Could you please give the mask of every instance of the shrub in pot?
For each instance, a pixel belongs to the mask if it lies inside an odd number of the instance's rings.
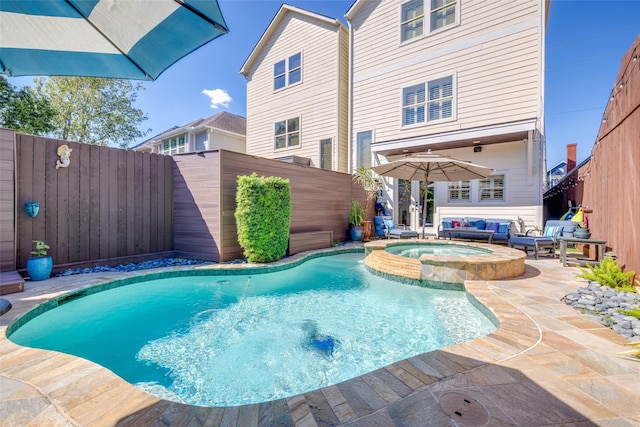
[[[352,241],[362,241],[364,237],[364,227],[361,225],[364,219],[365,215],[364,210],[361,204],[356,200],[352,199],[350,214],[350,225],[351,223],[350,236]]]
[[[52,257],[47,255],[47,250],[51,248],[44,241],[34,240],[35,250],[30,253],[34,256],[27,259],[27,273],[32,281],[36,281],[45,280],[49,278],[51,274],[53,265]]]

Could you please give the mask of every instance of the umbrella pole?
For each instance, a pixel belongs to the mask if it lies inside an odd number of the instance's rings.
[[[422,222],[422,237],[424,240],[425,236],[426,214],[427,210],[428,188],[428,180],[425,179],[425,190],[423,203]]]

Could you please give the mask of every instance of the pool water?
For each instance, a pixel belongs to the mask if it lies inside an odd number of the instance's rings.
[[[18,344],[70,353],[93,361],[106,367],[141,389],[167,399],[202,406],[229,406],[261,402],[294,395],[341,382],[415,355],[485,335],[495,330],[495,326],[468,301],[464,292],[436,290],[389,281],[368,273],[362,264],[363,255],[359,253],[319,257],[284,271],[252,275],[196,276],[162,279],[128,285],[73,300],[30,320],[11,334],[10,339]]]
[[[492,251],[488,249],[471,246],[461,245],[449,243],[415,243],[413,244],[405,244],[389,246],[386,249],[387,252],[397,255],[413,258],[420,258],[423,254],[447,256],[472,256],[492,253]]]

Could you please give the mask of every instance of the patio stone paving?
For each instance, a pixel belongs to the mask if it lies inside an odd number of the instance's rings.
[[[462,396],[480,405],[480,410],[489,414],[488,426],[640,426],[640,360],[618,354],[628,341],[609,329],[590,320],[559,300],[566,294],[574,291],[585,281],[575,278],[579,271],[573,267],[562,267],[557,259],[548,258],[537,260],[528,257],[524,275],[514,279],[495,281],[466,281],[467,290],[500,320],[500,328],[487,336],[410,358],[336,385],[275,401],[229,408],[206,408],[165,401],[142,392],[107,370],[91,362],[68,355],[15,345],[6,338],[6,327],[17,317],[35,305],[66,292],[117,278],[128,277],[131,273],[96,273],[63,277],[25,284],[25,292],[3,296],[13,304],[12,310],[0,317],[0,426],[145,426],[149,425],[182,426],[453,426],[478,425],[463,412],[450,418],[440,406],[440,397]],[[305,255],[299,254],[285,261],[291,262]]]

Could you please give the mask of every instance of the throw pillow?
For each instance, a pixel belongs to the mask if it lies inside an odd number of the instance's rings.
[[[452,223],[452,227],[450,228],[457,228],[462,226],[462,222],[460,221],[458,221],[452,220],[451,225]]]
[[[498,233],[507,234],[509,230],[509,223],[499,223],[499,226]]]
[[[452,228],[452,222],[448,221],[442,221],[442,225],[443,229],[448,228]]]
[[[389,230],[390,231],[394,229],[395,228],[395,224],[394,224],[393,220],[387,219],[385,219],[384,222],[386,226]]]
[[[549,237],[553,238],[556,237],[556,232],[558,237],[562,236],[564,228],[563,226],[546,226],[544,230],[543,235],[545,237]]]

